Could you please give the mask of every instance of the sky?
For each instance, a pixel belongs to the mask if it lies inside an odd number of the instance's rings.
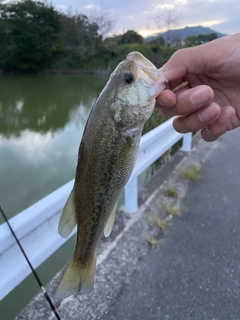
[[[109,15],[115,18],[114,28],[111,32],[112,34],[121,34],[129,30],[135,30],[143,36],[147,36],[155,33],[164,31],[166,28],[166,17],[170,15],[175,18],[175,23],[172,24],[172,29],[179,29],[188,26],[196,26],[200,25],[205,27],[209,27],[214,30],[226,34],[240,32],[240,0],[149,0],[49,0],[56,9],[66,11],[69,7],[73,12],[76,10],[81,13],[86,13],[87,15],[94,10],[99,10],[100,4]]]

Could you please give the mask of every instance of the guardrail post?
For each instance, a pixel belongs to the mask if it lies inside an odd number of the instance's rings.
[[[125,190],[125,211],[130,214],[134,213],[137,211],[138,207],[138,179],[136,178],[126,185]]]
[[[185,135],[184,133],[183,140],[183,144],[181,150],[187,152],[191,151],[192,135],[192,133],[186,133]]]

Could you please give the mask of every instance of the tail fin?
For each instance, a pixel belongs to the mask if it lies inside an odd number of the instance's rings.
[[[92,290],[94,282],[96,265],[96,254],[92,259],[82,265],[77,261],[73,258],[70,262],[57,289],[55,296],[55,299],[58,301],[66,298],[76,293],[83,294],[89,294]]]

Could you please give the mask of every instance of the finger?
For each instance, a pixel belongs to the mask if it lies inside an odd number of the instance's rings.
[[[204,70],[209,62],[209,58],[208,54],[209,48],[213,45],[208,43],[206,44],[194,47],[181,49],[176,51],[162,68],[165,77],[171,82],[175,81],[179,81],[179,79],[184,80],[187,74],[191,74],[204,73]]]
[[[184,133],[197,131],[203,128],[211,122],[220,116],[221,112],[221,107],[217,104],[215,102],[211,102],[210,104],[200,109],[185,116],[181,116],[177,117],[173,120],[173,125],[176,131],[181,132],[179,133]]]
[[[230,106],[226,106],[228,107],[223,108],[221,113],[219,117],[201,130],[201,135],[204,140],[208,142],[211,142],[216,140],[222,135],[226,133],[229,129],[229,125],[233,123],[234,123],[236,117],[235,110],[235,109]]]
[[[240,121],[236,114],[235,115],[230,122],[227,128],[228,131],[230,131],[240,126]]]
[[[163,114],[163,115],[168,117],[176,115],[186,115],[196,111],[198,109],[208,104],[213,100],[214,96],[213,90],[209,87],[205,85],[201,85],[194,88],[184,87],[176,91],[175,97],[174,94],[169,92],[165,93],[165,95],[161,94],[158,96],[157,101],[158,106]],[[172,104],[176,101],[175,105]],[[168,89],[164,91],[169,91]]]
[[[159,108],[163,108],[167,107],[170,108],[175,106],[177,101],[176,95],[170,90],[166,89],[161,92],[156,99],[156,107]]]

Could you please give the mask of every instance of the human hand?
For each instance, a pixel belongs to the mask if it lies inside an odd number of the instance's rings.
[[[169,88],[161,92],[157,99],[156,107],[160,108],[162,114],[168,117],[178,115],[173,121],[173,125],[176,130],[181,133],[191,132],[201,130],[201,134],[204,140],[209,141],[213,141],[226,132],[240,126],[240,33],[233,35],[224,37],[200,46],[178,50],[163,67],[164,76],[169,80]],[[187,80],[186,85],[174,91],[173,90]]]

